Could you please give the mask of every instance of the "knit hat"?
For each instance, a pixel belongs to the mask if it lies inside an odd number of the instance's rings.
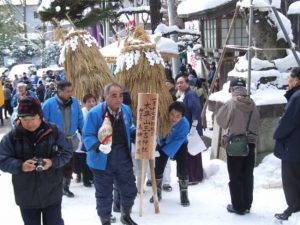
[[[33,116],[35,116],[37,113],[41,118],[43,117],[43,113],[40,102],[38,99],[30,96],[23,96],[25,97],[20,97],[18,107],[18,117]]]
[[[246,83],[244,79],[240,78],[234,78],[234,79],[230,81],[230,88],[238,86],[241,87],[246,87]]]

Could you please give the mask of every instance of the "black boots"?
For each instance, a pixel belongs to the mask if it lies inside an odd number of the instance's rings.
[[[110,217],[100,217],[100,218],[102,225],[111,225],[111,221]]]
[[[188,180],[179,180],[180,196],[181,205],[185,207],[189,206],[190,204],[188,197]]]
[[[157,193],[158,200],[159,202],[162,198],[162,193],[161,195],[162,189],[162,179],[156,179]],[[154,201],[153,196],[152,196],[149,201],[151,202],[149,203],[153,203]]]
[[[274,215],[276,219],[277,218],[279,220],[288,220],[288,219],[290,215],[291,214],[286,213],[288,212],[285,212],[281,213],[277,213]]]
[[[134,222],[130,216],[131,210],[131,208],[125,208],[121,207],[121,219],[120,219],[122,224],[125,225],[136,225],[138,224]]]
[[[63,178],[63,195],[67,196],[68,197],[72,198],[74,197],[74,193],[72,193],[69,189],[71,181],[71,179],[69,178]]]

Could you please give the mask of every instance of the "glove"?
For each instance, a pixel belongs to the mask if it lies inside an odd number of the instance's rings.
[[[197,130],[195,129],[197,128],[192,126],[190,130],[189,135],[194,136],[198,134]]]
[[[193,120],[192,125],[192,127],[197,127],[198,123],[198,120]]]
[[[99,149],[99,150],[105,154],[107,154],[111,152],[111,143],[107,144],[100,144]]]

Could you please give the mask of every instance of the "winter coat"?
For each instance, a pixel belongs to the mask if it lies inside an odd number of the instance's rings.
[[[161,146],[163,152],[170,157],[173,158],[180,148],[183,143],[186,142],[187,142],[187,136],[189,132],[190,126],[188,121],[185,117],[181,117],[183,118],[177,122],[177,123],[173,125],[170,132],[167,136],[165,140],[161,143],[160,142]]]
[[[283,160],[298,162],[300,162],[300,103],[300,85],[288,91],[285,95],[288,101],[286,106],[285,106],[283,114],[276,129],[273,137],[276,140],[274,152],[275,156]]]
[[[86,121],[83,128],[83,141],[85,146],[87,150],[87,164],[92,168],[101,170],[105,170],[106,168],[108,155],[98,151],[98,146],[99,148],[100,142],[97,136],[99,128],[101,127],[104,119],[104,115],[107,107],[107,103],[106,102],[100,103],[94,107],[88,112]],[[131,152],[131,136],[136,130],[132,120],[132,113],[129,107],[125,104],[121,104],[122,117],[126,131],[127,140],[128,148]]]
[[[33,209],[44,208],[61,201],[62,195],[62,174],[61,167],[67,163],[72,158],[72,150],[70,142],[66,139],[64,134],[55,127],[57,126],[44,123],[38,130],[36,134],[31,132],[25,131],[20,125],[14,128],[3,137],[0,143],[0,169],[4,171],[12,174],[12,179],[14,190],[16,204],[23,208]],[[42,171],[22,172],[22,166],[23,162],[34,157],[51,158],[53,164],[48,170]],[[59,153],[53,150],[55,145],[58,147]],[[36,137],[34,142],[29,136],[32,136]]]
[[[200,100],[197,94],[189,88],[186,90],[185,91],[184,96],[183,103],[185,107],[185,116],[189,122],[191,127],[193,121],[196,120],[198,121],[197,130],[200,136],[202,136],[203,135],[201,117],[201,109]]]
[[[54,96],[44,102],[42,107],[43,109],[43,113],[45,120],[54,123],[58,126],[58,128],[64,131],[64,127],[63,120],[61,112],[57,98]],[[82,113],[81,108],[78,101],[75,97],[70,97],[72,98],[71,109],[71,125],[69,130],[66,134],[66,136],[77,138],[77,135],[74,135],[78,128],[81,132],[83,125],[83,117]]]
[[[256,106],[254,102],[247,94],[247,90],[243,87],[235,87],[232,94],[232,98],[223,105],[219,109],[216,116],[216,120],[219,126],[224,129],[228,129],[228,135],[234,135],[245,134],[246,132],[247,123],[249,119],[250,113],[252,111],[251,119],[249,125],[248,131],[249,131],[248,139],[249,143],[256,144],[257,140],[259,125],[259,113]]]

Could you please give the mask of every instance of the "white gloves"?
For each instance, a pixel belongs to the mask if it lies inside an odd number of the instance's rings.
[[[192,126],[190,130],[189,135],[193,136],[198,135],[198,133],[196,129],[196,127]]]
[[[197,127],[198,123],[198,120],[193,120],[192,125],[192,127]]]
[[[111,152],[111,143],[107,144],[100,144],[99,149],[99,150],[105,154],[107,154]]]

